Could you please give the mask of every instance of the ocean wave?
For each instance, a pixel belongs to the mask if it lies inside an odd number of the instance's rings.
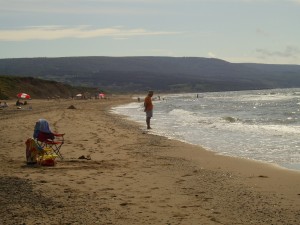
[[[300,133],[300,125],[299,100],[293,92],[298,91],[297,96],[300,92],[300,89],[294,90],[277,90],[255,91],[210,93],[204,93],[203,98],[195,100],[195,94],[191,94],[165,95],[166,101],[160,102],[155,102],[154,108],[153,129],[151,132],[160,135],[194,144],[197,144],[220,153],[278,163],[283,164],[288,164],[292,162],[298,163],[300,160],[298,151],[300,144],[298,140]],[[128,116],[135,121],[140,122],[144,125],[144,113],[139,111],[139,104],[136,102],[118,108],[119,113],[124,114]]]

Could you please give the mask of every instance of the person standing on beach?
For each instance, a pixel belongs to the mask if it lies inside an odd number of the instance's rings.
[[[151,99],[153,95],[153,91],[149,91],[147,96],[145,97],[144,104],[144,111],[146,114],[146,119],[147,129],[151,129],[150,122],[151,119],[153,115],[153,108],[152,99]]]

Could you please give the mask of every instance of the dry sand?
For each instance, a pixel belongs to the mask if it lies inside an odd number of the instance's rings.
[[[136,124],[109,112],[111,106],[132,101],[129,96],[113,96],[106,100],[33,100],[29,102],[33,109],[28,111],[28,105],[19,111],[9,102],[11,106],[7,109],[0,111],[0,224],[151,224],[182,224],[186,225],[197,224],[300,224],[300,172],[290,171],[261,163],[216,155],[199,147],[149,134],[145,129]],[[65,160],[58,160],[55,167],[27,166],[25,159],[25,140],[32,135],[35,123],[40,117],[48,120],[52,129],[65,134],[65,143],[61,150]],[[82,155],[91,157],[91,160],[77,159]],[[77,109],[68,109],[72,104]]]

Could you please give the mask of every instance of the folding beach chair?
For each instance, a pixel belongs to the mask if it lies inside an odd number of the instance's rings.
[[[51,150],[56,154],[57,154],[60,159],[64,159],[60,151],[61,148],[64,143],[64,135],[66,134],[60,134],[52,132],[49,126],[49,124],[47,120],[43,119],[39,119],[36,123],[33,136],[39,146],[40,147],[44,149]]]

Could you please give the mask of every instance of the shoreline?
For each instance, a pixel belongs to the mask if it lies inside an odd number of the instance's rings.
[[[294,164],[285,164],[290,166],[284,166],[276,163],[268,162],[261,160],[253,159],[249,158],[245,158],[238,156],[230,155],[226,155],[218,152],[211,149],[208,149],[200,145],[187,142],[187,141],[177,139],[169,138],[169,137],[153,133],[150,134],[155,135],[156,135],[164,137],[171,140],[178,141],[184,143],[188,145],[193,145],[196,147],[198,147],[205,150],[206,151],[211,152],[217,156],[221,156],[235,159],[239,160],[239,159],[248,161],[260,164],[265,164],[268,166],[273,167],[276,169],[286,170],[289,171],[294,172],[298,172],[300,175],[300,164],[295,164],[297,165],[291,166]]]
[[[160,135],[173,140],[178,140],[188,144],[196,145],[209,151],[211,151],[219,155],[238,158],[251,160],[268,164],[285,169],[293,171],[300,171],[300,164],[295,162],[291,162],[292,159],[290,157],[286,156],[288,158],[284,159],[283,158],[279,159],[279,155],[268,156],[269,151],[265,151],[266,157],[261,157],[265,155],[260,152],[266,150],[262,146],[258,149],[254,148],[256,150],[251,149],[252,143],[255,142],[255,139],[252,140],[250,144],[250,150],[252,154],[246,154],[247,151],[242,151],[243,146],[240,147],[241,149],[233,147],[234,151],[230,150],[224,153],[224,149],[231,149],[227,147],[224,148],[224,145],[219,145],[215,143],[213,147],[204,147],[207,146],[212,146],[213,141],[211,139],[210,143],[201,143],[201,137],[198,137],[198,141],[195,140],[195,138],[191,140],[191,142],[184,140],[185,139],[190,140],[189,137],[185,137],[185,133],[180,133],[181,137],[174,137],[172,132],[168,130],[173,129],[166,126],[160,126],[158,123],[157,125],[159,128],[151,130],[150,133],[153,133],[155,135]],[[126,105],[121,106],[119,110],[114,108],[115,113],[122,115],[122,113],[131,121],[135,122],[143,126],[143,122],[141,120],[141,116],[139,111],[136,117],[135,107],[130,105],[127,109]],[[274,147],[274,149],[282,150],[280,146],[271,146],[270,148]],[[163,118],[154,118],[154,129],[156,120],[165,119],[161,116]],[[160,114],[164,111],[160,111],[158,113]],[[227,144],[231,142],[227,140]],[[168,122],[163,121],[163,124]],[[247,143],[243,145],[248,146]],[[131,114],[132,113],[135,115],[131,116]],[[132,107],[135,110],[131,110]],[[225,140],[224,138],[220,140]],[[123,106],[126,110],[123,109]],[[176,130],[173,131],[176,133]],[[186,131],[189,132],[190,130]]]
[[[0,198],[4,200],[0,207],[0,223],[5,224],[14,224],[18,223],[35,224],[42,219],[43,223],[59,224],[199,224],[297,224],[300,213],[300,173],[245,159],[219,155],[198,146],[156,135],[150,134],[142,129],[140,125],[110,111],[112,106],[121,105],[132,101],[131,96],[114,96],[107,100],[71,100],[49,101],[37,100],[30,102],[33,109],[11,113],[0,111],[2,127],[0,134],[1,140],[6,140],[0,144]],[[26,167],[25,162],[25,139],[32,135],[35,121],[42,117],[49,120],[50,126],[59,132],[64,132],[66,141],[61,150],[65,160],[58,160],[56,167]],[[90,155],[91,160],[78,160],[81,155]],[[66,109],[73,104],[76,109]]]
[[[127,104],[122,104],[111,107],[109,111],[112,115],[114,115],[119,116],[131,123],[135,124],[135,126],[143,132],[147,132],[150,135],[159,136],[168,139],[168,140],[180,142],[184,144],[190,145],[205,151],[213,154],[217,157],[219,156],[227,158],[230,158],[238,160],[248,161],[252,163],[264,164],[268,167],[274,167],[274,169],[278,169],[286,171],[295,172],[300,174],[300,163],[299,166],[297,163],[296,167],[298,165],[299,169],[293,169],[286,167],[280,165],[275,163],[263,161],[264,160],[258,160],[249,158],[245,158],[237,156],[231,155],[224,155],[215,151],[211,149],[207,149],[200,145],[191,143],[187,141],[168,137],[163,135],[157,134],[152,130],[155,130],[155,128],[151,130],[150,131],[145,128],[142,127],[146,127],[141,124],[143,123],[137,122],[129,118],[126,115],[120,114],[114,111],[112,111],[114,107],[122,106]],[[130,105],[131,102],[126,103]],[[293,164],[288,164],[291,165]]]

